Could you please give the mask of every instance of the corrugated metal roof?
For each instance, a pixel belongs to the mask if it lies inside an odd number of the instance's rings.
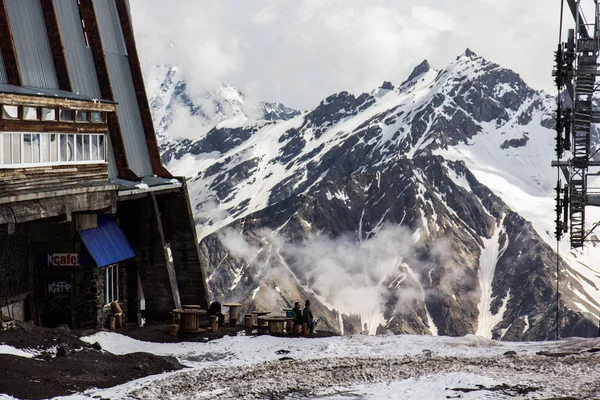
[[[23,84],[25,86],[44,88],[58,89],[59,87],[47,33],[41,5],[39,0],[6,0],[6,7],[13,37]]]
[[[75,100],[90,101],[99,101],[103,103],[109,103],[113,104],[116,102],[105,100],[101,100],[79,94],[57,89],[52,89],[29,87],[23,87],[6,84],[0,84],[0,93],[45,97],[51,97]]]
[[[106,59],[109,76],[115,100],[117,104],[117,110],[127,159],[130,169],[139,177],[152,176],[153,172],[149,155],[138,104],[126,50],[125,44],[116,6],[115,0],[93,0],[102,43]]]
[[[58,23],[66,56],[68,70],[74,92],[95,98],[100,98],[101,94],[99,86],[91,48],[87,46],[78,7],[77,0],[54,0]]]
[[[0,53],[0,84],[7,84],[8,82],[8,80],[4,63],[3,58],[1,52]]]
[[[106,53],[114,53],[122,55],[127,55],[126,47],[122,31],[116,6],[115,0],[93,0],[94,7],[102,41],[103,48]]]
[[[118,101],[117,110],[129,167],[137,176],[142,177],[153,175],[153,172],[149,155],[136,95],[127,56],[107,52],[106,57],[109,74],[113,90],[115,101]]]
[[[98,215],[98,228],[80,230],[79,233],[87,249],[99,267],[107,266],[134,257],[135,253],[121,229],[112,215]]]

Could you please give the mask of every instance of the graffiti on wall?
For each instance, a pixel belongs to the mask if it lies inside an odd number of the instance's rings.
[[[50,325],[57,325],[65,323],[70,323],[71,317],[71,287],[70,282],[64,279],[58,278],[47,283],[46,302],[50,319],[55,323],[50,323]]]

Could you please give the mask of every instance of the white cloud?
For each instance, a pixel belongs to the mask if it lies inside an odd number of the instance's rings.
[[[411,8],[411,13],[414,19],[429,27],[443,32],[453,30],[455,26],[455,21],[451,16],[440,10],[425,6],[416,6]]]
[[[484,57],[516,71],[534,88],[552,90],[551,71],[558,33],[559,2],[543,0],[469,0],[448,2],[439,0],[391,2],[387,0],[299,0],[294,1],[266,0],[251,2],[240,0],[214,1],[200,0],[131,0],[132,9],[141,58],[144,65],[171,63],[179,65],[189,80],[190,88],[197,93],[211,88],[218,82],[233,84],[263,100],[276,101],[301,109],[315,106],[319,100],[333,93],[345,90],[358,94],[372,89],[386,79],[399,84],[408,76],[414,66],[427,58],[434,68],[443,68],[468,47]],[[565,19],[571,25],[567,9]]]

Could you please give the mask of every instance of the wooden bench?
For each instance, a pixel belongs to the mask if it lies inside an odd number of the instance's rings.
[[[256,327],[267,327],[268,323],[260,318],[271,313],[271,311],[267,310],[256,310],[252,312],[252,315],[256,317]]]

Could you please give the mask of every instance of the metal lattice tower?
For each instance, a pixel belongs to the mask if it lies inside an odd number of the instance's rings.
[[[594,94],[600,91],[596,78],[599,73],[599,36],[598,28],[600,0],[587,0],[588,11],[593,6],[594,15],[591,19],[587,19],[581,4],[583,0],[567,0],[575,22],[575,28],[568,31],[567,42],[559,45],[556,55],[555,81],[560,92],[567,89],[559,99],[556,118],[557,142],[556,148],[557,158],[553,165],[561,168],[566,180],[564,188],[559,178],[556,189],[556,235],[558,239],[565,233],[570,232],[571,248],[583,247],[585,241],[593,228],[586,231],[585,206],[600,206],[600,187],[595,190],[590,184],[590,174],[597,176],[596,172],[600,172],[600,161],[594,161],[594,157],[598,151],[593,148],[591,137],[596,128],[596,124],[600,123],[600,110],[594,103]],[[571,150],[568,160],[561,160],[565,150]]]

